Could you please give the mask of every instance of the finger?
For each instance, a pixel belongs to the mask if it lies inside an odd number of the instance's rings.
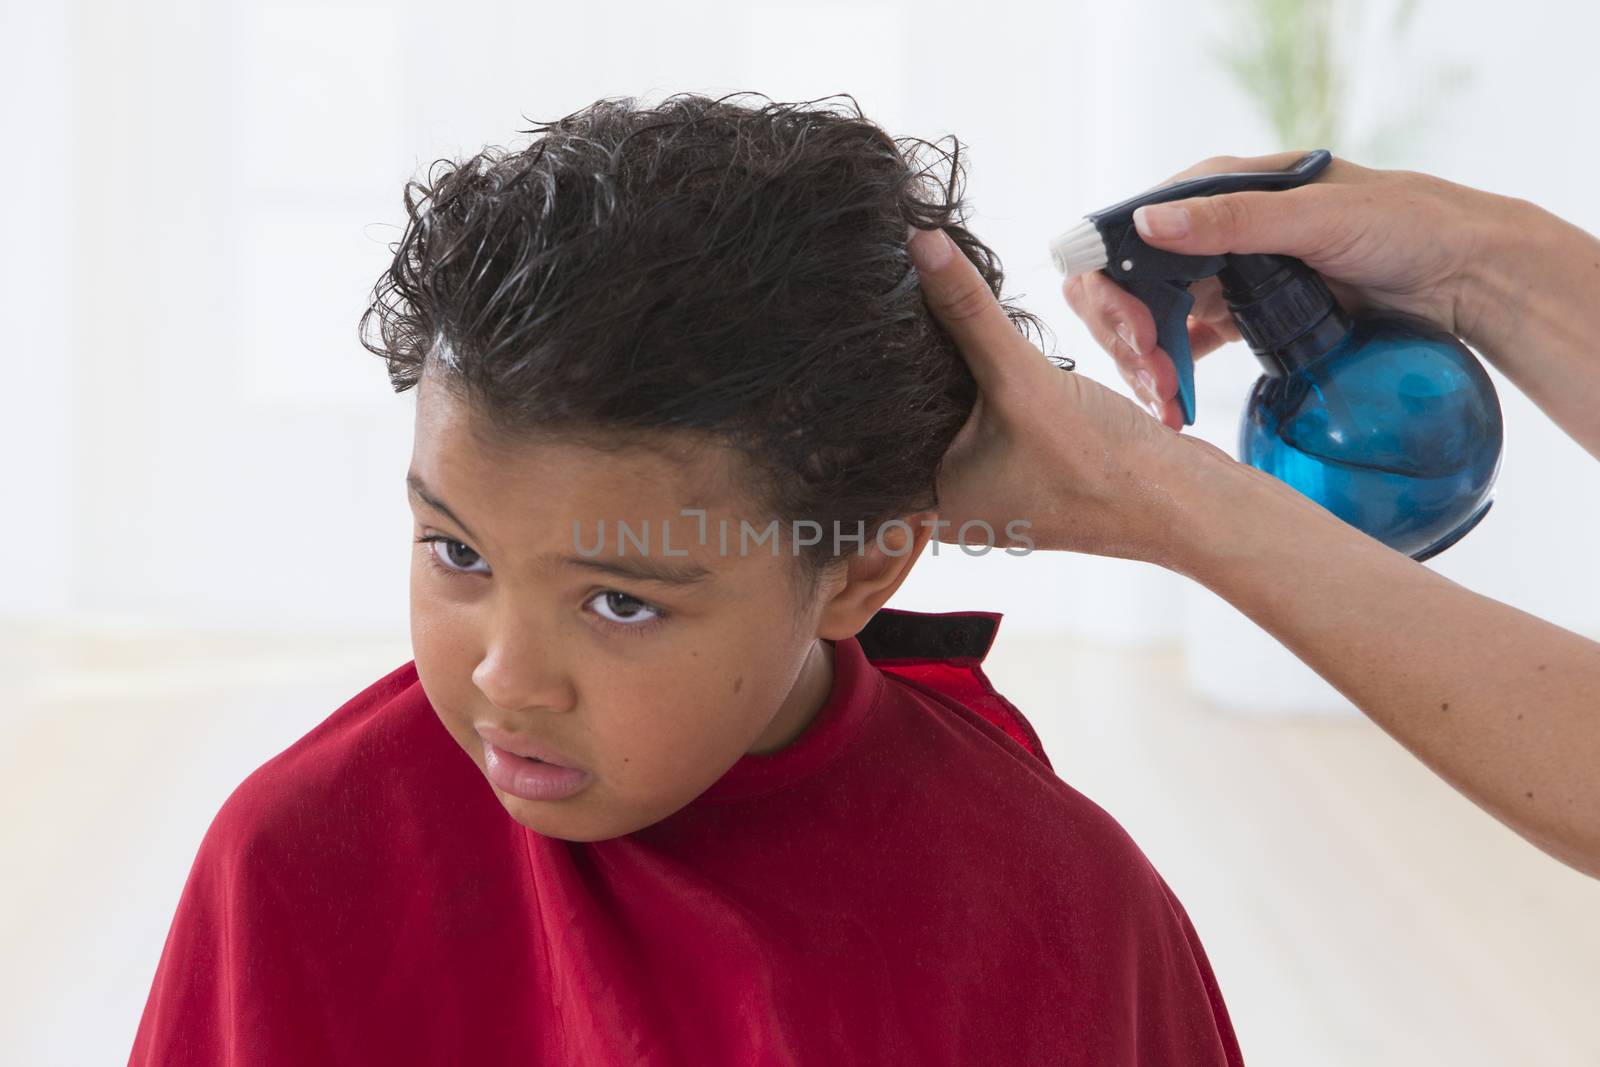
[[[1158,417],[1162,403],[1167,399],[1176,395],[1178,387],[1176,370],[1170,356],[1158,345],[1149,355],[1131,359],[1119,365],[1125,379],[1141,402]]]
[[[1185,426],[1181,404],[1175,397],[1162,402],[1161,410],[1157,417],[1168,428],[1181,433]]]
[[[1192,359],[1197,360],[1229,341],[1240,339],[1238,329],[1218,281],[1214,277],[1200,280],[1190,288],[1196,299],[1187,320]]]
[[[1324,210],[1326,189],[1313,184],[1280,191],[1256,190],[1186,199],[1139,207],[1133,217],[1139,236],[1153,247],[1189,255],[1265,252],[1301,257],[1322,253],[1342,234],[1347,241],[1352,222],[1345,213]]]
[[[907,249],[917,269],[924,298],[931,312],[956,342],[981,390],[992,391],[999,389],[1021,360],[1042,359],[1042,354],[1013,325],[982,275],[942,229],[915,231]]]
[[[1190,347],[1193,360],[1198,360],[1225,345],[1242,338],[1236,328],[1231,328],[1231,319],[1226,326],[1210,323],[1199,320],[1191,320],[1189,324]]]
[[[1145,352],[1135,352],[1119,340],[1107,336],[1102,327],[1097,338],[1112,356],[1122,377],[1141,399],[1159,401],[1176,396],[1178,386],[1175,365],[1165,350],[1158,343]],[[1204,279],[1194,287],[1197,297],[1195,311],[1187,320],[1191,359],[1196,360],[1241,337],[1215,279]],[[1097,323],[1104,320],[1104,315],[1093,310],[1091,298],[1079,291],[1069,299],[1084,316],[1092,315]],[[1103,285],[1127,296],[1115,283],[1103,278]],[[1146,311],[1143,318],[1149,321],[1149,334],[1154,335],[1153,322]],[[1074,276],[1078,279],[1094,278],[1093,274]],[[1138,316],[1130,314],[1130,318],[1144,326]]]
[[[1180,431],[1184,428],[1181,402],[1177,397],[1176,373],[1170,360],[1159,346],[1155,353],[1162,357],[1155,367],[1159,390],[1154,415],[1170,428]],[[1187,322],[1192,359],[1197,360],[1228,343],[1242,339],[1231,318],[1218,323],[1207,323],[1191,316]]]
[[[1197,281],[1189,288],[1194,297],[1194,303],[1189,312],[1190,316],[1203,322],[1214,323],[1226,320],[1231,322],[1231,314],[1219,280],[1214,276]]]
[[[1170,362],[1154,344],[1155,328],[1153,319],[1144,305],[1099,272],[1090,272],[1066,279],[1063,289],[1069,304],[1085,323],[1097,342],[1112,358],[1120,375],[1138,400],[1154,415],[1158,412],[1162,388],[1177,388]],[[1164,378],[1171,381],[1163,386]]]
[[[1146,355],[1154,348],[1156,341],[1156,326],[1152,315],[1146,306],[1100,271],[1093,271],[1067,278],[1063,288],[1069,304],[1084,322],[1093,337],[1110,354],[1119,360]]]
[[[1177,413],[1178,423],[1173,428],[1182,428],[1182,404],[1178,397],[1178,382],[1174,363],[1159,346],[1145,370],[1153,383],[1153,414],[1170,424],[1169,413]],[[1197,360],[1228,342],[1206,324],[1191,322],[1189,332],[1192,359]]]

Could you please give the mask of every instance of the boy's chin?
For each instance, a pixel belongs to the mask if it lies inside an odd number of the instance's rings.
[[[605,840],[631,833],[650,823],[631,825],[625,821],[597,819],[589,812],[581,812],[575,807],[583,798],[581,794],[567,801],[555,802],[530,801],[495,789],[496,795],[513,819],[526,828],[544,837],[581,843]]]

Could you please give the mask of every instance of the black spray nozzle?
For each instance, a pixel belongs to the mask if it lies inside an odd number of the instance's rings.
[[[1338,308],[1322,279],[1298,260],[1284,256],[1251,254],[1183,255],[1145,245],[1132,221],[1138,207],[1196,197],[1255,190],[1285,190],[1305,185],[1319,176],[1333,158],[1328,150],[1320,149],[1305,155],[1290,170],[1201,175],[1162,186],[1085,216],[1085,222],[1052,242],[1052,256],[1065,276],[1100,269],[1149,308],[1157,327],[1158,342],[1175,364],[1185,425],[1193,424],[1195,413],[1193,366],[1186,320],[1195,300],[1187,287],[1196,280],[1220,274],[1226,298],[1243,335],[1271,373],[1270,353],[1311,328]]]
[[[1243,338],[1269,375],[1280,377],[1307,360],[1298,349],[1309,348],[1319,352],[1341,337],[1350,324],[1322,277],[1294,257],[1269,254],[1228,254],[1218,277],[1225,301]]]

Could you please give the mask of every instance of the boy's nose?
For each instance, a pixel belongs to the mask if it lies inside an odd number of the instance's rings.
[[[498,709],[509,714],[531,710],[566,711],[572,707],[574,695],[569,676],[548,657],[525,649],[508,648],[503,645],[492,645],[473,671],[473,682],[485,698]]]

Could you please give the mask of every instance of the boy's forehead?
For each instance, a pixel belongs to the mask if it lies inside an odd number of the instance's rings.
[[[436,490],[459,494],[498,493],[522,484],[548,491],[563,483],[589,497],[612,496],[652,502],[675,501],[687,508],[736,509],[746,506],[745,462],[729,445],[708,435],[679,431],[649,431],[593,426],[516,434],[498,430],[451,390],[437,388],[418,392],[411,477]]]

